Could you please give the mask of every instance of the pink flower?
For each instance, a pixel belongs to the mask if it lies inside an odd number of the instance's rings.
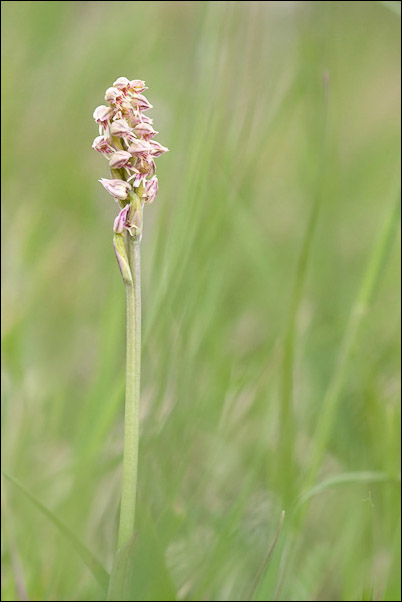
[[[93,117],[97,123],[106,128],[110,119],[113,117],[113,108],[102,105],[99,105],[95,110],[93,114]]]
[[[131,99],[131,103],[133,107],[139,109],[140,111],[144,111],[149,109],[153,107],[152,106],[146,98],[146,97],[141,94],[135,94]]]
[[[133,128],[137,125],[141,123],[142,123],[142,115],[139,110],[134,110],[131,106],[131,112],[127,117],[127,121],[129,125]]]
[[[103,136],[100,136],[96,137],[93,143],[92,148],[98,152],[107,155],[116,151],[115,150],[111,145],[110,141],[107,137]]]
[[[152,203],[154,200],[157,194],[158,190],[158,180],[156,176],[154,176],[149,180],[145,180],[144,185],[144,190],[143,194],[144,202],[148,204]]]
[[[120,77],[113,83],[113,87],[120,89],[123,93],[127,93],[129,91],[135,93],[140,93],[147,89],[144,80],[129,80],[125,77]]]
[[[134,169],[134,173],[133,175],[129,177],[127,181],[132,183],[133,188],[136,188],[140,186],[142,181],[143,181],[144,177],[142,174],[141,175],[135,167]]]
[[[106,90],[105,96],[105,100],[111,104],[115,104],[121,102],[123,99],[123,95],[122,91],[115,87],[111,87]]]
[[[125,168],[129,170],[134,168],[130,163],[132,156],[129,152],[125,151],[116,151],[111,157],[109,161],[109,165],[112,169],[116,169]]]
[[[152,119],[145,115],[141,113],[139,113],[141,118],[140,120],[144,123],[153,124],[153,119]]]
[[[132,155],[138,157],[144,157],[150,153],[150,147],[149,142],[139,139],[134,139],[128,148],[128,152]]]
[[[149,156],[144,157],[139,157],[136,162],[135,167],[139,174],[141,174],[144,176],[153,177],[155,174],[156,168],[154,160]]]
[[[150,124],[143,122],[138,123],[134,128],[134,132],[137,137],[140,137],[146,139],[144,140],[148,140],[154,137],[158,132],[154,130],[152,126]]]
[[[136,79],[138,80],[131,80],[130,85],[130,90],[131,90],[136,93],[140,93],[147,89],[148,89],[145,84],[145,81]]]
[[[122,91],[125,95],[129,89],[130,91],[131,84],[129,79],[125,77],[120,77],[113,83],[113,87],[118,89]]]
[[[118,119],[112,123],[110,127],[110,131],[111,135],[119,138],[123,138],[125,140],[134,140],[135,138],[133,133],[127,122],[123,119]]]
[[[124,228],[127,228],[128,222],[128,216],[130,209],[130,204],[128,204],[120,211],[118,215],[115,219],[113,228],[114,232],[121,234],[123,232]]]
[[[131,189],[131,185],[127,182],[122,180],[116,179],[108,179],[102,178],[99,180],[106,190],[114,197],[119,200],[126,200]]]
[[[116,104],[116,108],[113,120],[125,119],[130,122],[135,111],[135,110],[130,103],[129,99],[126,97],[122,97],[122,99]],[[131,128],[132,123],[129,123]]]
[[[127,113],[127,114],[126,118],[130,126],[130,127],[134,127],[140,124],[144,123],[152,125],[153,121],[153,120],[142,113],[138,110],[133,109],[130,104],[131,113]]]
[[[158,157],[169,150],[168,148],[163,146],[159,143],[155,141],[151,140],[149,143],[151,148],[150,147],[150,151],[153,157],[157,158]]]
[[[142,227],[142,218],[141,213],[137,208],[130,221],[130,211],[132,205],[128,204],[121,210],[117,216],[114,221],[114,232],[121,235],[126,228],[132,236],[139,232],[140,234]]]

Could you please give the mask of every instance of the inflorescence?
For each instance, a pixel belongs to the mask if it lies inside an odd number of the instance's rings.
[[[142,80],[129,80],[125,77],[119,77],[106,92],[105,96],[108,106],[102,105],[95,109],[93,116],[99,127],[99,135],[95,138],[92,147],[106,157],[109,163],[112,179],[103,178],[99,180],[107,191],[114,197],[121,209],[114,222],[114,230],[116,234],[122,234],[127,231],[133,237],[140,240],[142,235],[143,205],[152,203],[158,191],[158,181],[155,175],[155,159],[169,149],[152,139],[158,133],[152,126],[153,121],[143,113],[153,107],[142,93],[147,88]]]

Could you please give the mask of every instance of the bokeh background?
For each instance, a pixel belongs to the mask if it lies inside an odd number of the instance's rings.
[[[146,79],[159,141],[171,150],[158,160],[159,196],[146,211],[142,256],[143,278],[143,346],[141,433],[137,533],[142,550],[143,597],[161,600],[365,600],[400,600],[399,395],[399,244],[395,206],[400,190],[400,2],[40,2],[2,1],[2,54],[3,468],[70,527],[109,570],[116,544],[123,428],[125,332],[125,295],[112,247],[112,223],[118,209],[97,179],[107,176],[107,162],[90,148],[97,129],[91,114],[117,76]],[[2,600],[101,600],[103,596],[89,571],[61,533],[11,482],[3,481]],[[280,538],[255,592],[253,585],[276,533],[283,508],[286,512]],[[369,282],[369,298],[361,300],[363,282]]]

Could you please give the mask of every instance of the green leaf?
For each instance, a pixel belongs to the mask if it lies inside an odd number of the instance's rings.
[[[130,542],[117,551],[112,570],[108,595],[108,601],[134,601],[138,600],[149,601],[172,601],[176,600],[175,590],[168,570],[166,566],[164,552],[161,546],[151,517],[148,511],[143,512],[139,510],[137,517],[139,528],[138,534],[133,537]]]
[[[38,500],[17,480],[11,476],[3,472],[3,476],[23,493],[26,498],[51,521],[56,528],[61,532],[74,548],[83,561],[89,569],[103,590],[107,591],[109,580],[109,575],[105,568],[100,563],[90,550],[79,540],[71,530],[46,507]]]

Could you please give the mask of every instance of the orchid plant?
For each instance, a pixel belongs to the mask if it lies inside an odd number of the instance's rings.
[[[127,325],[126,386],[122,489],[118,545],[119,550],[133,538],[134,530],[138,456],[141,346],[141,294],[140,271],[140,243],[142,238],[144,205],[152,203],[158,191],[158,181],[155,175],[155,159],[169,150],[153,139],[158,132],[154,130],[151,119],[144,113],[153,107],[142,93],[147,89],[144,81],[120,77],[106,90],[105,101],[109,104],[98,106],[92,115],[99,126],[99,134],[91,145],[108,160],[111,175],[111,179],[101,178],[100,182],[114,198],[119,207],[119,212],[114,222],[114,249],[126,289]]]

